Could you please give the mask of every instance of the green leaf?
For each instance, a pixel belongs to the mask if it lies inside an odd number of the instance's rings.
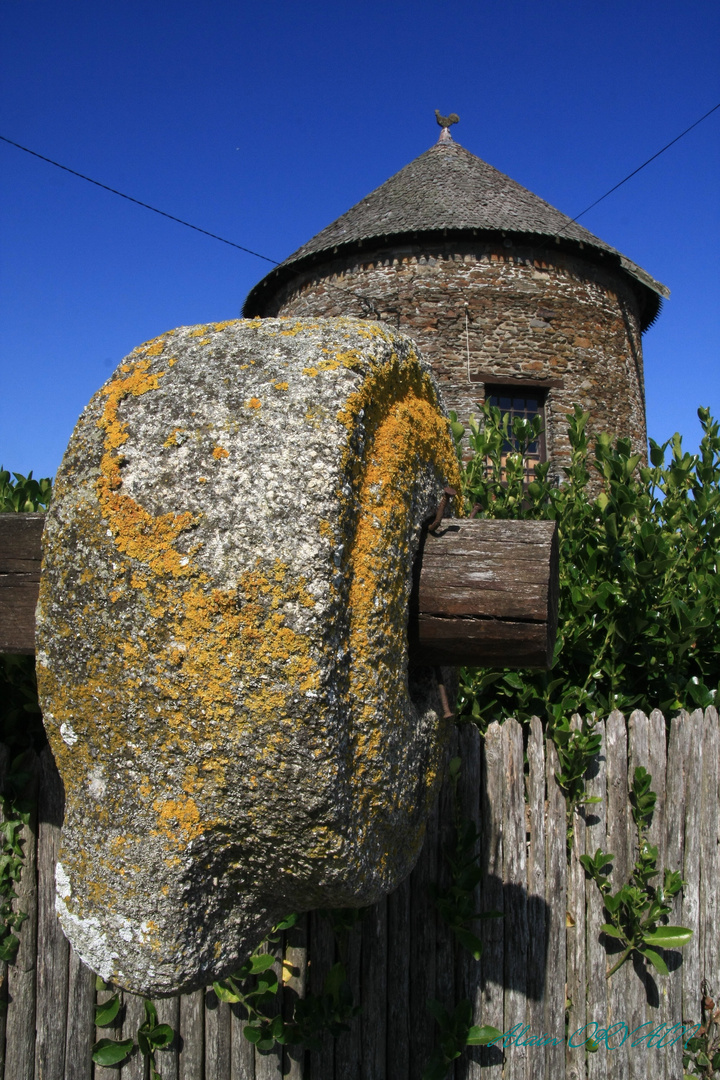
[[[120,1008],[120,999],[118,994],[115,994],[104,1003],[95,1006],[95,1027],[101,1027],[109,1026],[116,1018]]]
[[[237,1003],[243,1000],[243,995],[237,989],[233,990],[222,982],[217,982],[212,983],[214,992],[220,1001],[231,1003]]]
[[[625,940],[624,935],[617,928],[610,924],[602,924],[600,928],[603,933],[614,938],[621,940]]]
[[[0,944],[0,960],[9,963],[13,963],[19,947],[19,939],[16,935],[10,934]]]
[[[661,956],[653,950],[648,948],[641,948],[640,951],[642,955],[646,957],[661,974],[667,976],[669,973],[667,966]]]
[[[469,1030],[467,1038],[467,1045],[486,1045],[502,1038],[502,1032],[490,1025],[480,1026],[473,1025]]]
[[[272,1019],[269,1029],[269,1033],[273,1036],[273,1038],[279,1041],[282,1039],[284,1028],[284,1022],[281,1016],[279,1015]]]
[[[157,1012],[155,1007],[151,1000],[146,998],[144,1000],[145,1024],[153,1028],[158,1022]]]
[[[169,1048],[174,1038],[175,1033],[172,1027],[166,1024],[159,1024],[149,1034],[149,1038],[155,1049],[164,1050]]]
[[[130,1039],[120,1042],[113,1041],[109,1039],[101,1039],[92,1047],[92,1060],[97,1064],[103,1066],[108,1066],[124,1062],[130,1055],[134,1046],[134,1040]]]
[[[463,947],[469,951],[475,960],[479,960],[482,954],[483,946],[479,938],[470,931],[459,927],[453,927],[453,931],[457,939]]]
[[[258,1027],[247,1025],[243,1028],[244,1037],[250,1042],[254,1044],[258,1044],[262,1038],[262,1032]]]
[[[651,945],[666,948],[680,948],[689,942],[693,935],[693,930],[684,927],[667,925],[654,930],[643,933],[643,940]]]
[[[299,918],[298,914],[293,913],[287,916],[273,927],[272,933],[274,933],[286,930],[292,928],[297,922]]]
[[[264,953],[250,957],[250,974],[258,974],[267,971],[274,964],[276,959],[273,955]]]
[[[257,992],[261,994],[276,994],[278,989],[278,980],[275,971],[269,970],[258,976],[257,987]]]

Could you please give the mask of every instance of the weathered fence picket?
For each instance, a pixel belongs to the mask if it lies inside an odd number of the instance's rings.
[[[482,883],[482,911],[505,912],[505,901],[503,882],[503,844],[502,821],[504,792],[503,777],[504,766],[501,725],[494,723],[489,726],[485,737],[481,785],[486,800],[482,808],[481,828],[482,832],[481,861],[485,873]],[[482,980],[482,1000],[481,1023],[503,1030],[503,966],[505,931],[504,918],[485,920],[483,929]],[[502,1073],[500,1052],[495,1049],[481,1052],[479,1056],[488,1080],[500,1080]]]
[[[302,918],[277,946],[278,1008],[288,1018],[295,998],[320,993],[333,962],[342,959],[361,1012],[347,1033],[309,1053],[288,1046],[262,1055],[244,1038],[241,1008],[218,1001],[211,988],[155,1002],[160,1020],[179,1032],[173,1048],[156,1056],[164,1080],[418,1080],[437,1039],[437,1027],[425,1007],[431,997],[449,1005],[469,997],[476,1023],[524,1032],[523,1045],[470,1049],[449,1071],[454,1080],[599,1080],[605,1076],[675,1080],[681,1075],[681,1048],[622,1045],[609,1050],[601,1038],[596,1052],[586,1052],[583,1033],[569,1047],[568,1036],[585,1025],[646,1024],[644,1032],[698,1018],[701,979],[720,989],[720,936],[717,932],[720,871],[720,727],[715,709],[674,717],[666,750],[666,719],[659,713],[612,714],[598,725],[602,748],[587,782],[588,794],[602,798],[575,813],[573,851],[566,861],[566,806],[555,780],[557,753],[536,719],[523,729],[516,721],[490,725],[484,740],[470,724],[458,730],[452,752],[463,759],[457,794],[461,812],[477,821],[483,879],[477,890],[476,910],[502,910],[504,918],[478,921],[474,928],[485,944],[480,962],[453,948],[451,935],[439,919],[427,886],[449,880],[443,848],[452,841],[453,798],[448,783],[430,820],[424,850],[410,878],[336,941],[328,918],[318,911]],[[36,818],[25,831],[25,860],[20,905],[30,916],[22,928],[18,962],[8,967],[6,1013],[0,1012],[0,1080],[143,1080],[145,1063],[138,1052],[119,1069],[91,1065],[93,1038],[121,1039],[135,1035],[144,1015],[142,999],[126,992],[114,1027],[93,1029],[94,1005],[110,997],[111,991],[95,991],[95,978],[66,944],[53,913],[54,875],[62,811],[62,789],[47,749],[38,761],[31,783],[38,792]],[[665,950],[668,978],[628,962],[608,981],[605,976],[617,955],[598,929],[605,918],[598,889],[582,872],[578,856],[601,848],[615,855],[611,879],[616,888],[627,879],[636,855],[636,837],[627,790],[637,764],[649,769],[658,801],[648,837],[666,866],[680,870],[687,884],[674,903],[670,922],[691,927],[696,934],[682,952]]]
[[[546,828],[546,892],[547,960],[545,970],[545,1025],[542,1033],[549,1037],[545,1050],[545,1077],[564,1076],[565,1067],[566,957],[567,940],[566,921],[567,900],[566,821],[565,800],[554,778],[559,769],[557,750],[552,742],[546,742],[546,795],[547,801]]]
[[[528,763],[526,805],[527,831],[528,953],[528,966],[526,1012],[526,1022],[532,1032],[544,1032],[544,987],[546,963],[547,924],[545,846],[545,761],[543,731],[539,719],[535,717],[531,721],[526,750]],[[544,1073],[544,1053],[532,1052],[528,1058],[527,1080],[542,1080]]]
[[[607,957],[596,928],[604,922],[602,901],[599,891],[593,882],[587,881],[585,894],[586,906],[586,954],[587,994],[586,1015],[588,1023],[596,1023],[603,1027],[608,1027],[608,983],[605,977]],[[598,849],[607,850],[607,739],[604,721],[599,721],[598,726],[601,742],[596,769],[586,784],[588,796],[600,798],[600,803],[588,804],[585,822],[585,853],[593,857]],[[597,1050],[587,1057],[587,1080],[605,1080],[608,1074],[608,1049],[604,1042],[599,1042]]]
[[[571,1033],[585,1028],[588,1022],[587,1009],[586,943],[585,924],[585,875],[579,857],[585,853],[585,821],[582,811],[579,807],[573,816],[573,838],[569,856],[567,894],[566,980],[568,1005],[568,1031]],[[585,1048],[583,1043],[569,1038],[567,1053],[567,1080],[579,1080],[585,1073]],[[572,718],[571,728],[578,731],[581,727],[581,718],[577,715]]]
[[[21,833],[25,859],[24,873],[15,890],[18,896],[17,907],[28,915],[19,935],[20,943],[14,963],[8,966],[7,983],[8,1002],[6,1024],[5,1055],[5,1076],[10,1080],[33,1080],[35,1072],[37,939],[37,914],[38,900],[37,877],[37,795],[40,765],[36,758],[24,795],[32,804],[29,824],[22,827]]]

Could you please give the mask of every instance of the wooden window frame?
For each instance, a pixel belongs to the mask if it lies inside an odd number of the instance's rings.
[[[535,464],[541,464],[548,461],[546,436],[547,414],[546,410],[549,390],[551,389],[548,381],[544,381],[544,385],[539,382],[530,382],[529,380],[513,379],[498,381],[486,381],[484,398],[486,402],[499,408],[502,413],[509,412],[511,417],[521,414],[511,409],[505,409],[489,399],[502,397],[517,398],[535,397],[538,401],[539,407],[538,412],[529,415],[541,415],[543,427],[538,439],[538,450],[537,461],[531,466],[531,470],[526,469],[525,484],[529,483],[533,478]],[[505,481],[503,465],[501,480]],[[525,415],[529,416],[526,410]]]

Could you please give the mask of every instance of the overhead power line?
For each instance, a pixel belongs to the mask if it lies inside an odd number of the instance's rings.
[[[240,250],[279,266],[278,261],[206,230],[111,187],[36,152],[0,134],[0,139],[34,156],[90,183],[180,224]]]
[[[713,113],[720,108],[720,102],[701,117],[630,173],[623,179],[612,187],[604,194],[597,199],[572,219],[573,223],[577,221],[588,212],[620,187],[692,130]]]
[[[24,146],[0,134],[1,140],[29,154],[107,191],[191,229],[277,266],[281,265],[279,261],[257,252],[190,223],[85,175]],[[573,218],[570,223],[576,222],[598,204],[623,185],[720,108],[720,103],[718,103],[682,132]]]

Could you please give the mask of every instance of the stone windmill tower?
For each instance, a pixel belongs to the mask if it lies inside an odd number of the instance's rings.
[[[630,436],[637,451],[646,456],[646,434],[641,333],[655,321],[668,290],[634,263],[556,209],[455,142],[448,131],[451,118],[437,117],[443,129],[438,142],[297,250],[252,289],[242,310],[245,317],[350,315],[381,320],[411,336],[435,371],[446,403],[464,421],[486,399],[515,415],[542,414],[546,431],[536,455],[561,467],[568,457],[566,415],[577,402],[591,414],[590,429]]]

